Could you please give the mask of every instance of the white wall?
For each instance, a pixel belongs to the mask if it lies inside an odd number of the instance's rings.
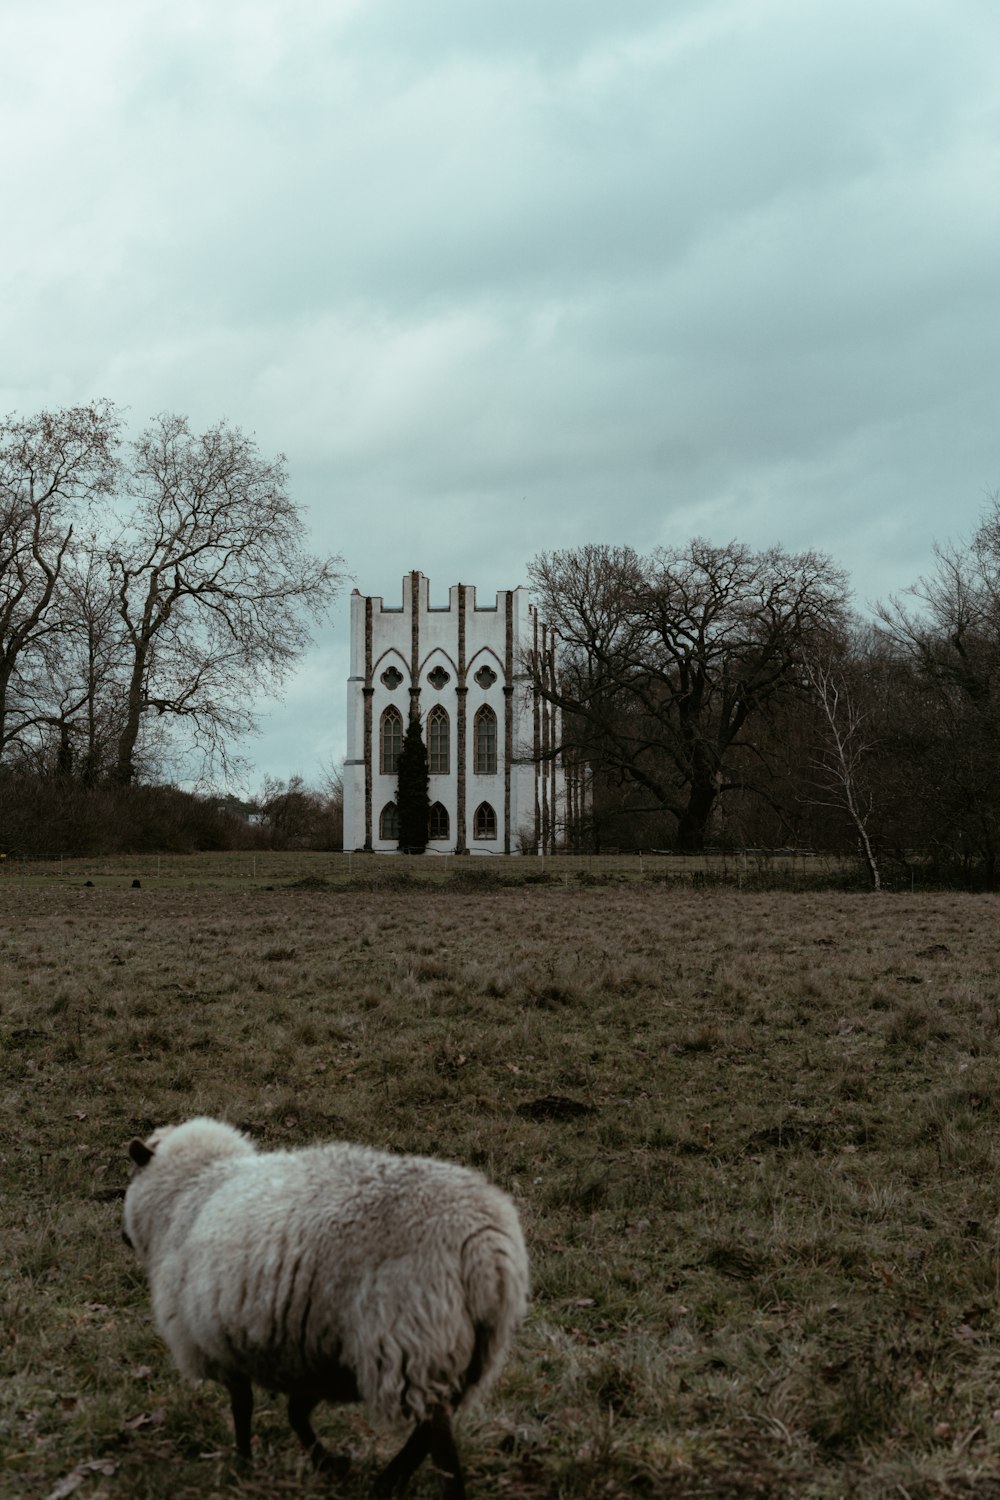
[[[394,704],[406,725],[410,711],[413,644],[413,576],[403,578],[401,607],[386,607],[381,596],[371,597],[371,657],[366,652],[367,597],[354,592],[351,616],[351,675],[348,685],[348,742],[345,769],[345,848],[365,847],[364,689],[367,676],[371,688],[371,753],[372,761],[371,848],[382,852],[395,851],[396,840],[378,838],[381,811],[396,796],[396,776],[380,774],[380,724],[385,708]],[[465,842],[470,853],[505,853],[505,665],[507,653],[506,594],[497,594],[489,607],[477,606],[475,588],[465,589],[466,739]],[[447,606],[431,607],[427,577],[419,573],[416,577],[418,640],[417,680],[421,721],[427,743],[426,723],[429,711],[439,703],[449,716],[450,754],[449,773],[430,776],[430,799],[448,809],[449,838],[433,841],[428,848],[449,853],[461,843],[458,822],[458,716],[461,679],[459,653],[460,585],[450,588]],[[523,652],[532,645],[536,614],[523,587],[512,591],[513,750],[510,783],[509,848],[518,853],[520,829],[534,829],[538,771],[534,765],[513,763],[533,742],[533,697],[519,670]],[[475,712],[486,703],[497,718],[497,771],[494,777],[473,774]],[[475,810],[487,801],[496,815],[497,838],[485,841],[474,837]],[[474,676],[485,663],[496,673],[496,682],[484,688]],[[403,679],[393,690],[380,679],[391,665]],[[448,674],[448,681],[438,690],[427,679],[438,666]]]

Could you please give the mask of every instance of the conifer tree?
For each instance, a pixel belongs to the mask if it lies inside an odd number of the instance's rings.
[[[397,772],[398,777],[396,798],[399,823],[399,847],[403,852],[421,854],[425,851],[428,837],[430,808],[428,756],[421,732],[419,717],[413,715],[409,719],[398,761]]]

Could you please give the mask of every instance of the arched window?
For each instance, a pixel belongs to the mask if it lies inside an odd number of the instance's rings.
[[[403,726],[402,715],[398,709],[390,706],[383,713],[380,725],[380,770],[382,774],[395,775],[398,768],[398,761],[403,741]]]
[[[436,706],[427,714],[427,729],[428,767],[430,775],[448,774],[450,770],[450,728],[448,714],[442,706]]]
[[[430,807],[429,826],[429,840],[447,840],[450,835],[450,821],[447,809],[440,802],[436,802]]]
[[[489,803],[483,802],[477,808],[474,815],[474,838],[478,840],[495,840],[497,836],[497,826],[496,813]]]
[[[490,707],[483,705],[476,714],[474,721],[474,773],[480,775],[495,775],[497,771],[497,716]]]
[[[399,824],[398,809],[395,801],[390,801],[382,810],[379,823],[379,838],[386,840],[399,840]]]

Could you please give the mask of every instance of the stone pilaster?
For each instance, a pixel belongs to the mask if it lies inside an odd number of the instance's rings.
[[[510,854],[512,845],[511,834],[511,782],[514,739],[513,711],[514,679],[513,636],[513,594],[510,590],[504,592],[505,608],[504,716],[504,802],[503,819],[504,854]]]
[[[468,763],[467,726],[467,694],[466,585],[459,584],[457,592],[458,602],[458,643],[457,662],[458,680],[456,690],[456,811],[455,852],[459,854],[468,854],[467,831],[467,767]]]
[[[420,572],[414,571],[410,574],[411,641],[410,684],[409,693],[410,699],[409,718],[419,717],[420,711]]]
[[[363,721],[365,786],[364,790],[365,850],[370,852],[373,847],[373,697],[373,600],[369,595],[365,600],[365,662],[363,694],[364,716]]]

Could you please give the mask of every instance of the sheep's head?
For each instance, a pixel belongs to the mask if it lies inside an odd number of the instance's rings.
[[[135,1137],[129,1144],[128,1153],[136,1169],[133,1179],[126,1191],[123,1216],[122,1239],[145,1262],[147,1249],[144,1235],[140,1233],[134,1187],[137,1178],[155,1157],[155,1142],[148,1144]]]
[[[123,1234],[142,1262],[148,1261],[152,1243],[158,1231],[169,1219],[176,1196],[221,1158],[254,1154],[254,1144],[237,1129],[220,1121],[198,1117],[182,1124],[159,1127],[144,1141],[134,1137],[127,1149],[135,1170],[125,1196]]]
[[[137,1138],[132,1138],[128,1149],[130,1158],[138,1169],[144,1168],[152,1160],[155,1150],[155,1145],[151,1146]]]

